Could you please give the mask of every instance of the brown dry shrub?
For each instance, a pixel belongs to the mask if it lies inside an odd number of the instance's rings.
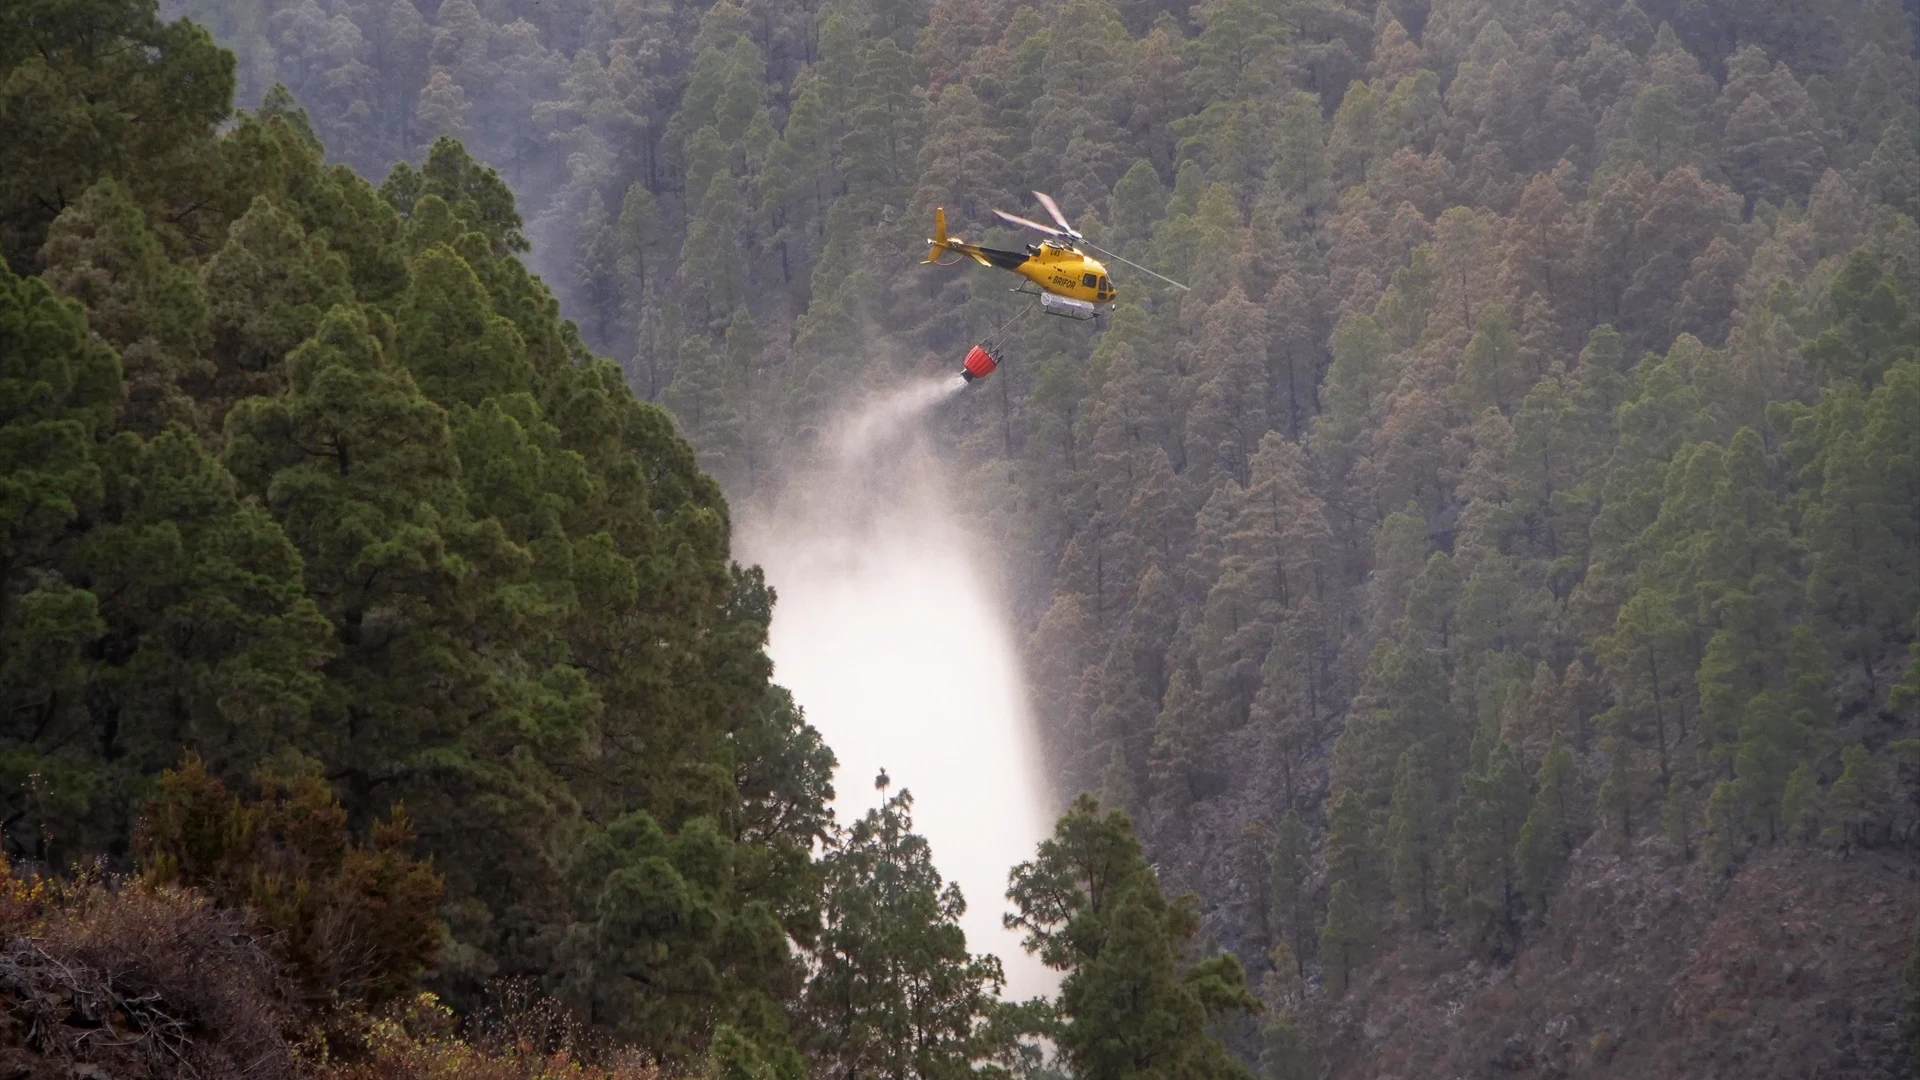
[[[242,913],[218,909],[205,898],[185,890],[85,876],[67,883],[24,878],[0,859],[0,1074],[15,1078],[111,1077],[116,1080],[190,1076],[207,1080],[289,1080],[296,1075],[294,1056],[283,1032],[291,1004],[287,986],[270,955],[253,936]]]
[[[381,1017],[362,1017],[350,1041],[356,1050],[351,1061],[321,1060],[309,1063],[313,1080],[667,1080],[660,1067],[634,1049],[594,1045],[580,1024],[549,1001],[536,998],[522,988],[515,988],[478,1019],[468,1037],[459,1036],[453,1014],[430,994],[422,994],[406,1009],[392,1011]]]
[[[222,907],[250,910],[311,1010],[322,1013],[338,1002],[376,1007],[405,997],[436,958],[441,942],[438,907],[444,885],[429,863],[412,856],[413,837],[403,809],[396,807],[389,819],[374,824],[367,844],[352,842],[346,812],[312,761],[288,771],[261,770],[254,779],[260,797],[243,802],[210,773],[196,754],[188,753],[179,768],[164,773],[134,837],[136,857],[149,883],[189,885],[210,895]]]
[[[371,989],[396,985],[420,964],[420,951],[407,949],[439,888],[429,869],[407,857],[404,820],[381,827],[366,850],[350,845],[332,802],[311,785],[267,789],[262,801],[243,805],[190,768],[169,777],[179,788],[157,802],[147,840],[159,854],[142,877],[126,879],[89,873],[67,880],[20,874],[0,855],[0,1078],[7,1080],[629,1080],[667,1080],[654,1060],[634,1049],[608,1045],[570,1014],[524,985],[511,986],[460,1035],[452,1013],[429,994],[373,1006]],[[190,867],[227,894],[218,901],[178,882]],[[322,1000],[327,976],[340,980]],[[353,955],[371,941],[372,958]]]

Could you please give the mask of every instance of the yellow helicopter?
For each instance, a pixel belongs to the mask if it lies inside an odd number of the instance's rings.
[[[1189,287],[1094,245],[1068,223],[1055,201],[1044,192],[1034,191],[1036,197],[1058,225],[1058,229],[996,209],[994,213],[1008,222],[1038,231],[1050,237],[1020,253],[977,246],[947,234],[944,208],[935,208],[935,236],[929,239],[929,254],[922,264],[939,264],[940,256],[952,249],[983,265],[1011,271],[1026,279],[1035,288],[1041,308],[1046,313],[1082,320],[1098,317],[1103,304],[1110,308],[1118,293],[1101,261],[1087,254],[1086,248],[1185,290]]]

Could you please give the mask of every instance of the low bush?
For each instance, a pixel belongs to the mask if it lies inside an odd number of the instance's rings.
[[[353,1059],[315,1062],[311,1071],[312,1080],[663,1080],[664,1073],[648,1056],[633,1048],[609,1046],[591,1038],[577,1019],[521,988],[515,988],[469,1026],[471,1031],[462,1038],[452,1012],[428,994],[376,1018],[363,1018],[353,1035]]]
[[[0,859],[0,1073],[17,1080],[105,1080],[192,1076],[206,1080],[277,1080],[299,1076],[288,1032],[297,1015],[290,984],[242,912],[223,909],[190,889],[87,875],[65,882],[25,876]]]
[[[346,813],[314,763],[304,762],[258,773],[259,798],[242,803],[190,753],[178,769],[165,772],[136,832],[135,855],[150,885],[185,884],[203,891],[220,907],[250,910],[311,1010],[343,1005],[375,1008],[408,995],[437,956],[442,935],[438,909],[443,883],[429,864],[411,855],[413,837],[403,809],[374,824],[367,846],[351,840]]]
[[[427,993],[369,1006],[361,1002],[317,1006],[286,964],[283,941],[251,909],[224,907],[193,887],[88,872],[65,880],[23,873],[0,857],[0,1075],[12,1080],[531,1080],[664,1080],[658,1065],[637,1050],[596,1042],[575,1018],[523,987],[511,989],[462,1033],[451,1011]]]

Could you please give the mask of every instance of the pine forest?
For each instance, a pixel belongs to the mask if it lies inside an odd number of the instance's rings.
[[[357,1080],[1364,1080],[1424,1077],[1920,1077],[1920,0],[0,0],[0,1070],[7,1078]],[[1089,239],[1190,289],[1113,264],[1119,301],[1095,323],[1031,316],[1002,335],[1001,369],[923,418],[969,518],[997,548],[1055,824],[997,895],[961,895],[884,774],[871,812],[835,815],[836,757],[767,657],[777,598],[733,531],[819,457],[855,391],[944,375],[1023,304],[998,270],[923,265],[937,207],[972,242],[1019,251],[1035,188],[1050,192]],[[1021,1001],[958,924],[968,905],[997,910],[1058,979],[1058,994]]]

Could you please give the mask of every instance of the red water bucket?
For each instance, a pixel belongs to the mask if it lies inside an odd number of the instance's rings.
[[[997,367],[997,359],[983,346],[977,345],[971,348],[964,361],[962,375],[965,380],[969,382],[985,377],[993,372]]]

